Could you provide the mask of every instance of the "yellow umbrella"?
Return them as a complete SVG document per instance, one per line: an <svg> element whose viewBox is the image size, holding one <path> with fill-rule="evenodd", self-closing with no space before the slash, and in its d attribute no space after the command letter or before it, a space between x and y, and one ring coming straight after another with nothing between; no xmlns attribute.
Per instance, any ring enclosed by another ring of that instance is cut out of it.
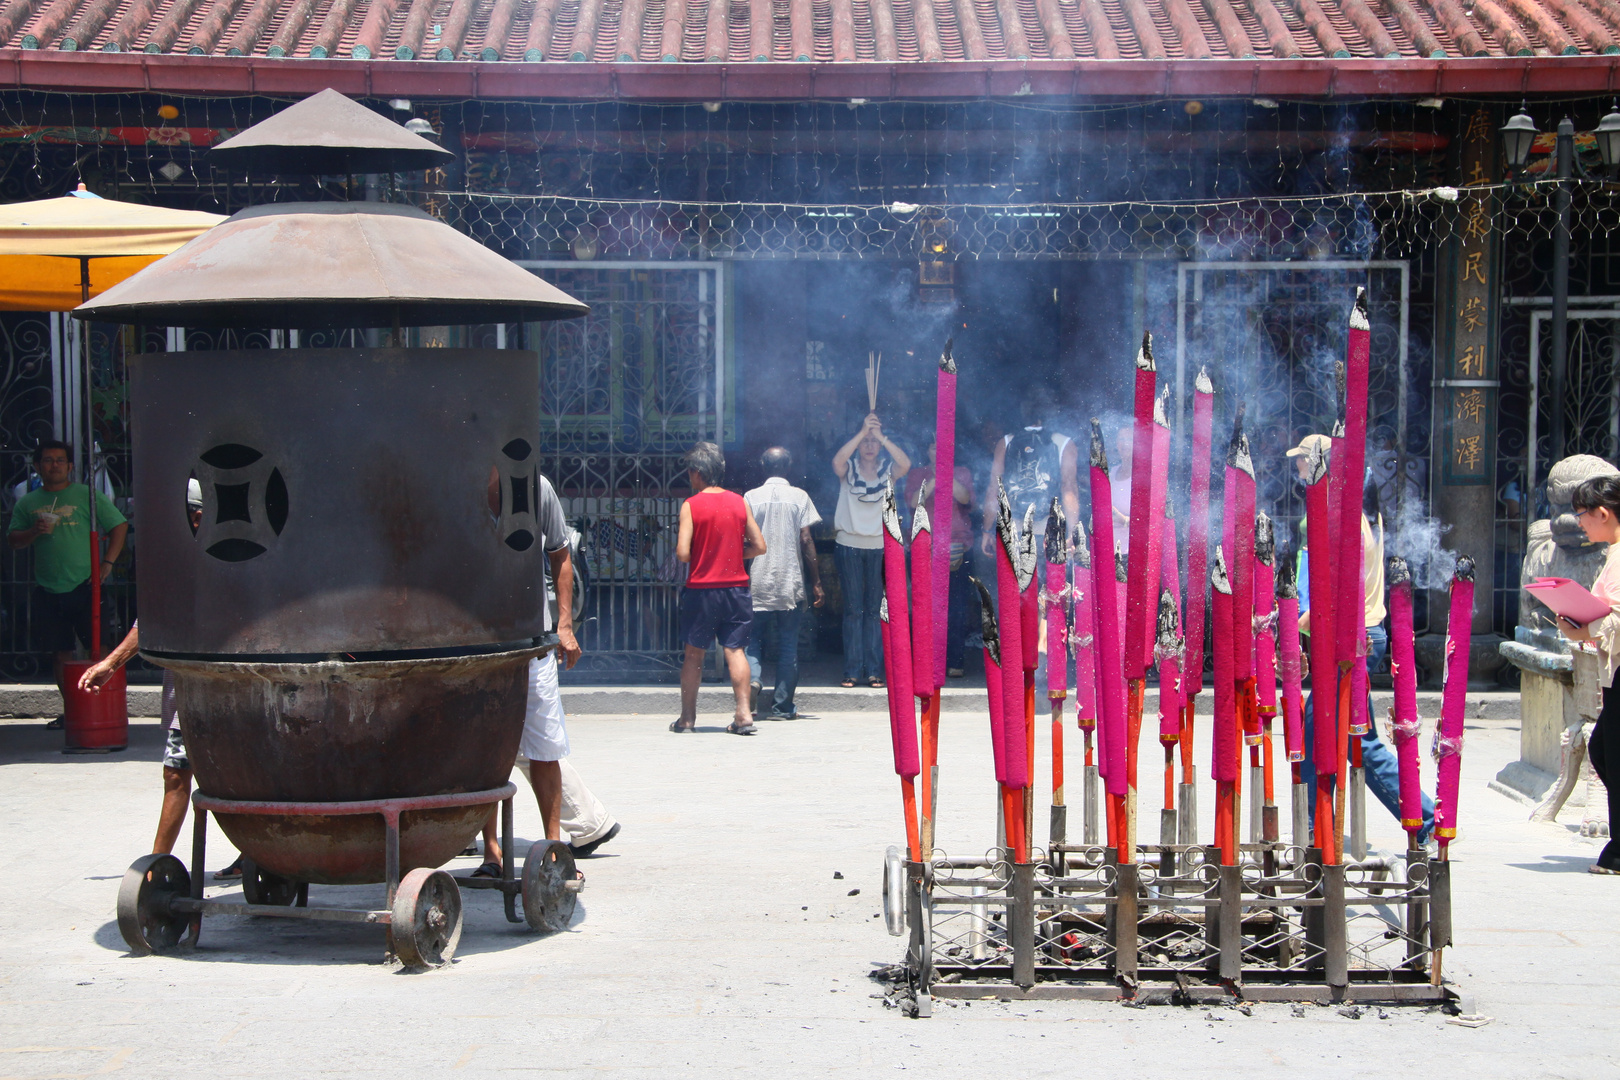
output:
<svg viewBox="0 0 1620 1080"><path fill-rule="evenodd" d="M223 220L223 216L201 212L172 210L99 198L80 184L76 191L65 197L0 206L0 310L69 311L174 250ZM89 504L90 517L92 620L92 660L101 659L100 535L97 527L94 492L94 440L91 435L89 349L86 343L84 362L85 453L80 457L92 488Z"/></svg>
<svg viewBox="0 0 1620 1080"><path fill-rule="evenodd" d="M204 212L167 209L100 198L80 187L78 191L64 197L0 206L0 310L67 311L116 284L220 222L225 217Z"/></svg>

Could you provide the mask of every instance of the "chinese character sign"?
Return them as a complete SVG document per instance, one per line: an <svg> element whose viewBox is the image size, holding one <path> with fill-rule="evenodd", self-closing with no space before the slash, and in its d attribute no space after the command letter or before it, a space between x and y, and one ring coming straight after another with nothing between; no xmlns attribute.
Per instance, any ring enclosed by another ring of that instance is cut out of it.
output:
<svg viewBox="0 0 1620 1080"><path fill-rule="evenodd" d="M1492 425L1496 396L1496 349L1491 337L1490 290L1494 277L1494 233L1492 193L1468 190L1470 186L1488 182L1495 152L1495 131L1487 107L1476 108L1465 118L1461 162L1463 181L1460 210L1462 226L1455 244L1452 301L1445 314L1451 342L1442 401L1443 483L1454 485L1493 484L1494 448Z"/></svg>

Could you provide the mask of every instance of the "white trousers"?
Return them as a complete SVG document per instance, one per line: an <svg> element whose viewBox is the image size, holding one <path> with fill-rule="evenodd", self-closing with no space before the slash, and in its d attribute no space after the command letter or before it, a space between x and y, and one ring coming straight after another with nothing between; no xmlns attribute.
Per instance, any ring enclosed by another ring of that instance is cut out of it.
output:
<svg viewBox="0 0 1620 1080"><path fill-rule="evenodd" d="M565 726L565 713L561 702L557 663L554 653L530 661L524 732L516 765L527 777L529 761L556 761L560 767L562 788L560 829L565 841L577 845L589 843L601 837L613 827L615 820L590 790L567 759L570 749Z"/></svg>

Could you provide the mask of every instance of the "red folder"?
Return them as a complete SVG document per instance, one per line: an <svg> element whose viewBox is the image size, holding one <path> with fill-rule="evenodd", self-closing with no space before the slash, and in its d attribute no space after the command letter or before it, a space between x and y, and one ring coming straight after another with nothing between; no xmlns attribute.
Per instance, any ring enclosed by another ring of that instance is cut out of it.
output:
<svg viewBox="0 0 1620 1080"><path fill-rule="evenodd" d="M1523 587L1556 614L1582 627L1611 614L1611 607L1577 582L1570 579L1554 577L1543 577Z"/></svg>

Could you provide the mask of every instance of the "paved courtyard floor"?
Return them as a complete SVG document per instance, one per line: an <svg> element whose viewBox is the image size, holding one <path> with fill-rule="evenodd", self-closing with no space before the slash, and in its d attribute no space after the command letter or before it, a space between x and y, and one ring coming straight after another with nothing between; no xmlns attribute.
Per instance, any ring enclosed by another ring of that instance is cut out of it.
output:
<svg viewBox="0 0 1620 1080"><path fill-rule="evenodd" d="M0 721L0 1001L0 1077L249 1075L403 1077L521 1072L586 1076L886 1076L913 1070L941 1077L1216 1076L1620 1077L1620 880L1586 873L1598 847L1566 825L1529 824L1527 808L1487 789L1487 780L1518 752L1516 720L1470 722L1454 880L1457 939L1444 970L1493 1022L1466 1029L1425 1008L1368 1009L1356 1020L1331 1007L1143 1008L1093 1003L937 1003L933 1019L908 1021L886 1005L868 973L903 956L879 919L882 851L903 834L885 719L869 712L762 725L757 738L730 737L708 716L692 738L666 733L667 717L588 715L570 721L575 764L624 825L622 835L583 865L590 879L571 930L539 939L506 923L494 893L464 893L468 924L452 967L415 975L385 967L380 928L225 917L205 919L199 947L180 956L130 957L113 920L123 870L149 847L159 805L162 732L154 722L135 723L129 751L109 757L64 757L38 722ZM993 842L994 798L985 722L948 713L942 722L940 848L979 853ZM313 902L378 905L381 887L313 889ZM1394 849L1401 839L1394 820L1371 807L1373 845ZM540 817L525 789L517 807L518 835L537 837ZM208 860L215 870L234 854L216 831Z"/></svg>

